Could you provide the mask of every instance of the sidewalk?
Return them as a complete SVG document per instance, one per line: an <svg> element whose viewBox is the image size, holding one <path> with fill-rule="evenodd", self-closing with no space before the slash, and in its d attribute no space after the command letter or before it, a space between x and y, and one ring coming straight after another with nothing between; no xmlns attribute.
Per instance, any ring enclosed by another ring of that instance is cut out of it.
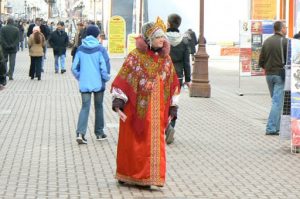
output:
<svg viewBox="0 0 300 199"><path fill-rule="evenodd" d="M49 48L44 72L41 81L31 80L28 75L29 67L29 57L27 51L18 53L14 81L9 81L5 90L0 91L0 198L127 198L174 198L178 199L189 198L209 198L213 199L226 198L270 198L295 199L300 197L300 173L297 168L300 163L300 154L291 154L288 145L279 143L279 136L265 136L265 126L271 102L264 77L242 77L241 82L241 87L245 95L239 97L236 92L238 88L238 68L234 67L237 63L234 61L211 59L209 67L211 89L211 98L191 98L186 90L182 91L174 144L167 146L167 174L166 183L163 188L154 187L150 190L141 189L131 186L120 186L114 178L115 170L116 147L118 136L118 117L111 109L111 97L107 89L104 102L106 129L108 140L100 142L96 140L93 134L94 119L93 110L91 110L87 135L88 145L79 146L76 142L75 129L81 104L81 100L77 84L70 71L71 61L70 52L67 52L67 72L63 74L54 74L54 61L51 48ZM123 59L112 59L112 73L114 77L122 63Z"/></svg>

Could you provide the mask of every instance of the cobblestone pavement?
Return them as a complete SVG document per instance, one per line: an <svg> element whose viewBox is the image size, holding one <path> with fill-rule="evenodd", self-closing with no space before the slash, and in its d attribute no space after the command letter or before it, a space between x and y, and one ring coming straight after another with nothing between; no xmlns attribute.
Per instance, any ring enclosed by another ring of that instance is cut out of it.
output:
<svg viewBox="0 0 300 199"><path fill-rule="evenodd" d="M238 86L238 75L236 63L229 59L219 60L211 58L210 63L210 82L212 89L212 98L191 98L186 90L182 91L174 144L167 146L167 174L166 185L162 188L154 187L150 190L142 189L132 186L119 186L114 177L115 171L116 145L118 134L118 125L117 116L111 109L111 97L107 90L104 101L105 109L106 132L109 140L98 142L93 134L94 116L91 110L87 135L88 145L78 146L75 139L75 131L78 115L81 105L81 100L77 84L70 71L71 59L68 51L67 66L67 72L63 74L54 74L54 61L51 48L49 49L46 61L45 71L42 75L42 81L32 80L28 77L29 65L28 51L18 53L14 80L8 82L6 89L0 92L0 198L137 198L166 198L170 199L197 198L250 198L283 198L300 198L300 173L298 169L300 162L299 154L291 154L288 142L280 142L278 137L264 136L265 126L270 104L266 83L263 77L241 78L241 87L245 95L240 97L236 93ZM123 59L112 59L112 74L115 75Z"/></svg>

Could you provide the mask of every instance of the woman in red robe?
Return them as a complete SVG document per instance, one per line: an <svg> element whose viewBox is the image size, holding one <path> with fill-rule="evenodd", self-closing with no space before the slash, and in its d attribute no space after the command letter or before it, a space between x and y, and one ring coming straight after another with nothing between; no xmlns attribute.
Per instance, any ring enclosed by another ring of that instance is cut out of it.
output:
<svg viewBox="0 0 300 199"><path fill-rule="evenodd" d="M123 64L118 74L113 82L111 91L113 96L113 110L119 113L120 117L119 136L117 152L117 166L116 177L121 184L126 183L144 186L163 186L165 182L166 166L165 144L164 133L170 119L177 116L177 104L179 92L179 84L177 76L169 54L170 46L164 33L166 28L159 18L155 23L149 22L142 26L142 35L136 38L136 49L130 52Z"/></svg>

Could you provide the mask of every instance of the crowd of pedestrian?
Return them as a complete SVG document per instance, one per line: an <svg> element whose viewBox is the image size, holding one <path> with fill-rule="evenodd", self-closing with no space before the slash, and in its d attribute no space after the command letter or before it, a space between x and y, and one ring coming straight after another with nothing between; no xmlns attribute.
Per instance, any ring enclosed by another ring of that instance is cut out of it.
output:
<svg viewBox="0 0 300 199"><path fill-rule="evenodd" d="M102 26L100 21L95 22L91 21L80 22L81 25L85 24L85 31L78 30L73 30L72 24L70 20L62 21L58 21L56 24L54 21L48 22L38 17L33 20L14 20L13 18L9 18L4 22L0 22L0 32L1 38L0 42L1 52L3 55L3 65L0 69L0 90L4 89L7 82L7 80L14 80L14 73L16 61L16 56L18 52L28 48L30 58L29 77L32 79L36 78L41 81L41 75L38 71L44 72L44 64L46 57L48 47L53 48L53 52L55 59L54 69L55 73L65 73L66 71L65 61L66 57L66 49L71 46L76 46L76 48L81 45L81 41L86 35L86 29L88 25L92 24L97 26L102 34L100 35L106 35L101 32ZM42 52L38 46L40 44L37 36L33 40L31 39L29 46L29 40L35 32L39 32L43 37L41 40ZM75 55L74 50L71 56ZM35 27L39 28L33 31Z"/></svg>

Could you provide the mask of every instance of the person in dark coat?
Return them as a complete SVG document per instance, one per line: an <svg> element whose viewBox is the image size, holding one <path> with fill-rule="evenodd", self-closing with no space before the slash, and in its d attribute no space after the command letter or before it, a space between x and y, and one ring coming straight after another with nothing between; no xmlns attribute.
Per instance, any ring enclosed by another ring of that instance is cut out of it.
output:
<svg viewBox="0 0 300 199"><path fill-rule="evenodd" d="M43 19L39 18L36 18L35 21L35 23L30 24L28 28L27 35L27 37L31 37L30 36L33 32L33 28L36 26L40 26L41 34L42 32L46 40L48 39L50 32L50 30L48 26L47 26L43 23Z"/></svg>
<svg viewBox="0 0 300 199"><path fill-rule="evenodd" d="M284 72L284 66L286 62L287 52L287 41L286 37L287 29L285 23L281 21L276 21L274 24L274 34L266 39L263 44L259 58L259 66L265 70L267 84L268 86L270 95L272 99L272 103L266 127L266 135L279 135L280 127L280 121L283 104L284 94L284 80L281 76L283 70Z"/></svg>
<svg viewBox="0 0 300 199"><path fill-rule="evenodd" d="M299 32L295 34L293 38L296 39L300 39L300 30Z"/></svg>
<svg viewBox="0 0 300 199"><path fill-rule="evenodd" d="M183 37L183 36L179 31L179 27L181 23L181 17L177 14L172 14L168 16L168 27L167 32L166 34L168 38L171 45L171 48L170 55L176 71L179 80L180 86L183 86L183 83L185 84L189 87L190 86L191 78L190 54L189 48L189 44L187 38ZM173 142L174 138L174 130L170 131L167 131L166 138L167 145ZM175 125L175 120L177 119L172 119L171 121L171 125L174 129ZM183 77L184 79L184 83L183 81Z"/></svg>
<svg viewBox="0 0 300 199"><path fill-rule="evenodd" d="M18 49L19 41L19 30L14 24L14 20L11 18L10 17L7 21L7 25L2 27L0 33L0 43L2 47L3 53L6 61L5 64L6 72L7 70L7 63L9 60L9 68L8 72L9 80L13 80L13 76L15 67L16 55Z"/></svg>
<svg viewBox="0 0 300 199"><path fill-rule="evenodd" d="M51 34L49 40L50 45L52 46L55 59L55 73L58 73L59 71L59 66L60 64L62 74L66 72L65 66L66 50L66 49L68 45L69 39L67 34L64 30L64 22L61 21L57 23L57 29L53 32Z"/></svg>
<svg viewBox="0 0 300 199"><path fill-rule="evenodd" d="M18 51L21 47L21 51L23 51L24 47L24 30L25 32L24 26L24 22L22 21L20 21L18 25L19 31L19 42Z"/></svg>
<svg viewBox="0 0 300 199"><path fill-rule="evenodd" d="M191 54L193 61L194 59L194 55L196 51L196 46L198 43L198 41L195 33L192 29L188 29L185 33L185 37L188 39L189 45L190 54Z"/></svg>
<svg viewBox="0 0 300 199"><path fill-rule="evenodd" d="M1 46L0 47L0 90L3 90L7 82L6 79L6 71L5 60Z"/></svg>

